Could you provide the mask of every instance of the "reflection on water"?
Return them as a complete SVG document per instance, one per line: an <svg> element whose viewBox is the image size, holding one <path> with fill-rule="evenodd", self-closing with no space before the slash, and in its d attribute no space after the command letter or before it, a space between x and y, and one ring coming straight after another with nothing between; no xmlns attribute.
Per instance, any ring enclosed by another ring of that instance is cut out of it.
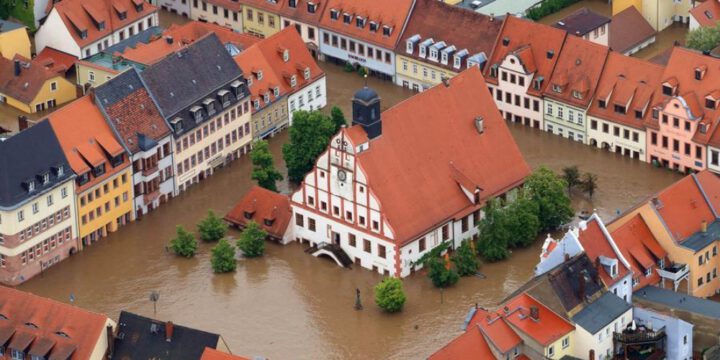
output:
<svg viewBox="0 0 720 360"><path fill-rule="evenodd" d="M198 255L192 259L179 258L167 252L165 246L179 223L191 230L210 208L221 214L226 213L251 184L249 159L243 158L194 187L157 211L126 227L26 284L20 289L67 302L70 292L77 297L75 305L116 317L122 309L153 317L153 305L147 298L153 289L160 293L156 318L222 334L233 353L264 356L274 359L419 359L425 357L457 335L466 312L471 305L491 306L529 279L539 256L541 241L527 249L515 251L510 261L481 266L486 279L475 277L462 279L459 285L441 293L421 274L404 280L408 301L402 314L384 315L373 303L372 289L382 276L360 269L341 269L329 260L318 259L304 253L298 244L283 246L268 243L266 256L260 259L242 260L235 274L214 275L210 267L210 244L201 244ZM598 175L600 185L593 203L579 196L575 203L580 208L598 208L602 214L610 214L617 208L624 208L677 179L672 173L534 130L511 125L511 130L527 160L534 167L544 163L555 170L575 164ZM323 64L328 72L328 89L344 89L330 95L330 104L338 103L347 111L353 91L365 82L360 76L344 74L340 68ZM380 93L385 108L407 97L408 91L369 79L369 83ZM280 148L287 139L286 132L269 141L278 167L284 171ZM365 310L357 311L353 308L356 288L360 289ZM289 188L283 183L280 187L286 194ZM238 232L231 231L230 235L237 238Z"/></svg>

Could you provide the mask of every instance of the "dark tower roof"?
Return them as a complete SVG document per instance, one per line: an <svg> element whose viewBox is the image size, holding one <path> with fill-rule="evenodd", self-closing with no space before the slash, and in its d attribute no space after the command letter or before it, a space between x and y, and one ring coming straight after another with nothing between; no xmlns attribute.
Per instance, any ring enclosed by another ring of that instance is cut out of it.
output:
<svg viewBox="0 0 720 360"><path fill-rule="evenodd" d="M376 91L366 86L355 93L353 97L353 101L357 100L368 104L376 101L380 100L380 98Z"/></svg>

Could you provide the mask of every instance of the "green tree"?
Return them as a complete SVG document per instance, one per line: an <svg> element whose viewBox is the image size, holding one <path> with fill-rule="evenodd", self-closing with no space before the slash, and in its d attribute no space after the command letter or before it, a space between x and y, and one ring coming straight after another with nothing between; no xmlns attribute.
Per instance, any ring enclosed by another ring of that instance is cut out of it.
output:
<svg viewBox="0 0 720 360"><path fill-rule="evenodd" d="M475 250L474 250L471 239L466 239L456 251L452 258L452 260L457 270L458 275L463 276L467 276L475 274L479 268L480 263Z"/></svg>
<svg viewBox="0 0 720 360"><path fill-rule="evenodd" d="M431 280L434 286L440 288L444 288L449 287L457 283L459 279L459 276L456 270L449 266L448 262L442 256L434 256L427 259L424 266L428 267L428 276Z"/></svg>
<svg viewBox="0 0 720 360"><path fill-rule="evenodd" d="M237 247L241 250L246 257L258 257L264 255L265 245L265 239L267 234L256 222L251 220L247 224L244 230L243 230L237 243Z"/></svg>
<svg viewBox="0 0 720 360"><path fill-rule="evenodd" d="M705 52L708 52L720 45L720 23L713 27L701 27L691 31L689 31L686 37L686 46L690 48Z"/></svg>
<svg viewBox="0 0 720 360"><path fill-rule="evenodd" d="M207 242L217 241L223 238L226 234L228 228L226 223L211 210L209 210L207 217L202 220L198 223L197 228L199 235L200 239Z"/></svg>
<svg viewBox="0 0 720 360"><path fill-rule="evenodd" d="M540 220L540 228L543 230L551 230L557 228L571 219L573 215L569 196L565 192L567 185L565 181L549 169L543 166L537 169L526 179L525 186L530 199L538 205L538 216Z"/></svg>
<svg viewBox="0 0 720 360"><path fill-rule="evenodd" d="M484 209L485 216L480 222L478 226L479 233L478 252L487 261L493 262L505 259L510 255L508 249L512 234L509 228L509 220L502 208L502 202L498 199L490 199L487 203Z"/></svg>
<svg viewBox="0 0 720 360"><path fill-rule="evenodd" d="M211 251L211 264L212 268L215 273L223 273L235 271L237 266L235 258L235 249L227 240L223 238L218 243Z"/></svg>
<svg viewBox="0 0 720 360"><path fill-rule="evenodd" d="M268 143L263 140L255 142L250 154L251 159L253 166L251 177L253 180L257 181L258 185L266 189L277 192L276 181L282 180L283 177L277 169L275 169L272 155L269 150Z"/></svg>
<svg viewBox="0 0 720 360"><path fill-rule="evenodd" d="M172 239L170 243L170 247L177 255L189 258L194 256L197 250L198 246L198 242L191 233L186 230L180 224L176 228L176 237Z"/></svg>
<svg viewBox="0 0 720 360"><path fill-rule="evenodd" d="M406 296L403 289L403 285L401 279L388 277L384 279L375 286L375 302L384 312L394 313L400 311L406 301Z"/></svg>
<svg viewBox="0 0 720 360"><path fill-rule="evenodd" d="M591 173L586 173L583 175L582 182L582 187L584 192L592 199L593 196L598 187L597 180L597 176Z"/></svg>
<svg viewBox="0 0 720 360"><path fill-rule="evenodd" d="M336 133L340 130L343 125L347 125L347 121L346 120L343 112L339 107L335 106L331 109L331 115L330 115L332 122L334 125L334 133Z"/></svg>
<svg viewBox="0 0 720 360"><path fill-rule="evenodd" d="M539 209L537 204L525 196L520 196L516 201L508 205L505 210L503 216L506 218L504 222L512 236L508 240L508 246L511 248L519 248L526 247L534 243L540 231L540 220L538 216Z"/></svg>
<svg viewBox="0 0 720 360"><path fill-rule="evenodd" d="M567 184L568 193L570 193L574 187L580 183L580 173L578 167L575 165L569 166L562 169L562 173L563 173L562 177Z"/></svg>
<svg viewBox="0 0 720 360"><path fill-rule="evenodd" d="M326 150L331 137L334 133L335 126L329 117L318 111L296 111L293 116L293 123L290 127L289 131L290 137L289 142L283 146L283 156L287 166L289 180L295 184L299 184L307 173L312 170L319 155Z"/></svg>

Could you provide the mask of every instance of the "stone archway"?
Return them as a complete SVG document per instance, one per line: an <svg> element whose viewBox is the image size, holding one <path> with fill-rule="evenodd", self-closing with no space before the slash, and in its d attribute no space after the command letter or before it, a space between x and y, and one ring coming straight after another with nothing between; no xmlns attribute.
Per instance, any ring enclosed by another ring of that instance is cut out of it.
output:
<svg viewBox="0 0 720 360"><path fill-rule="evenodd" d="M590 138L589 141L589 145L596 148L598 147L598 143L596 139L592 138Z"/></svg>

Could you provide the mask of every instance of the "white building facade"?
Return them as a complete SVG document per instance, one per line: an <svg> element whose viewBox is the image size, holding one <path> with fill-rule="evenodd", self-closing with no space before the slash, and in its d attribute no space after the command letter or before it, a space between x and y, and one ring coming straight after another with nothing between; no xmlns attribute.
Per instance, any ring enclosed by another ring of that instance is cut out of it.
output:
<svg viewBox="0 0 720 360"><path fill-rule="evenodd" d="M337 63L349 63L367 68L370 72L382 78L393 79L395 75L395 56L393 50L382 47L366 42L361 41L355 38L333 32L326 29L320 29L321 40L320 45L320 52L322 57L327 61L333 61Z"/></svg>
<svg viewBox="0 0 720 360"><path fill-rule="evenodd" d="M293 92L287 97L289 113L289 125L292 125L293 115L295 111L310 111L322 109L327 105L327 98L326 77L324 74L323 76L301 88Z"/></svg>
<svg viewBox="0 0 720 360"><path fill-rule="evenodd" d="M191 13L191 9L190 2L193 0L157 0L157 5L161 7L163 10L167 11L184 16L189 18Z"/></svg>
<svg viewBox="0 0 720 360"><path fill-rule="evenodd" d="M541 79L533 80L535 74L527 70L518 56L513 53L506 56L499 66L494 66L490 68L490 76L497 79L497 85L489 84L489 88L497 106L504 118L509 121L520 123L531 127L543 129L543 98L540 96L533 96L527 91L532 87L537 91L541 91L543 84Z"/></svg>
<svg viewBox="0 0 720 360"><path fill-rule="evenodd" d="M636 128L590 115L588 117L587 144L599 148L624 155L642 161L646 161L646 130Z"/></svg>
<svg viewBox="0 0 720 360"><path fill-rule="evenodd" d="M545 109L545 115L544 122L546 131L565 138L583 143L587 142L586 125L586 119L587 109L577 107L546 97L544 98Z"/></svg>

